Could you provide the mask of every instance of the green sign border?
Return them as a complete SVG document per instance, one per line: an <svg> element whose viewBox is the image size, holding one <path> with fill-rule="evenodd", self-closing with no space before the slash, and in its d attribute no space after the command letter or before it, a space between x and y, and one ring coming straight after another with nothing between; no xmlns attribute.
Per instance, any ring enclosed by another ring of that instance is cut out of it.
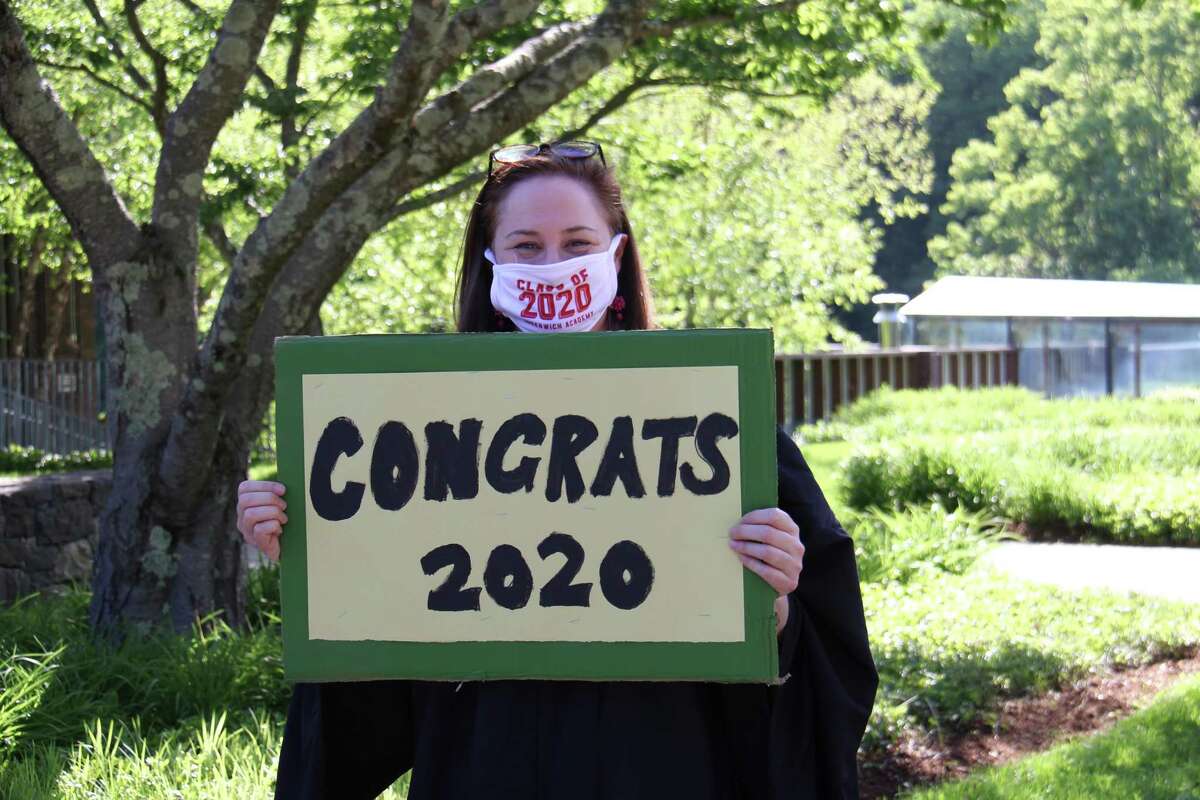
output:
<svg viewBox="0 0 1200 800"><path fill-rule="evenodd" d="M302 374L715 366L738 366L742 511L777 505L773 339L770 329L702 329L679 331L617 331L540 335L519 333L381 334L312 337L288 336L275 338L277 453L280 480L288 487L293 509L281 539L281 586L284 675L288 681L329 681L395 678L454 681L495 679L660 680L778 683L778 657L773 605L775 593L761 577L743 568L746 641L738 642L425 642L308 640L305 516L300 503L307 489L303 463Z"/></svg>

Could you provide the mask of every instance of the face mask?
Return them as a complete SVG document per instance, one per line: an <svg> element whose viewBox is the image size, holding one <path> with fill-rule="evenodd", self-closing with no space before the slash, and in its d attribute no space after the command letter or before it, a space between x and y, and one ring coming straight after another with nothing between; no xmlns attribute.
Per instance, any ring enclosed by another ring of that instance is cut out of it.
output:
<svg viewBox="0 0 1200 800"><path fill-rule="evenodd" d="M587 330L593 327L615 298L617 289L617 272L615 252L625 234L621 232L612 238L608 250L584 255L551 264L534 264L515 262L498 264L491 249L485 250L484 256L494 265L490 297L493 307L512 320L518 329L525 332L559 332Z"/></svg>

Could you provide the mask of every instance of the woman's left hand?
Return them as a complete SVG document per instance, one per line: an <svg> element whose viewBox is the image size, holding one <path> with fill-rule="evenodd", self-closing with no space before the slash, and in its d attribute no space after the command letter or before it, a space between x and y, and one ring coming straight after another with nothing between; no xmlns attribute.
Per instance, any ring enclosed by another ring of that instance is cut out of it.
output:
<svg viewBox="0 0 1200 800"><path fill-rule="evenodd" d="M780 594L775 603L777 619L777 636L786 624L788 616L787 595L797 587L805 549L799 538L799 528L789 515L780 508L765 508L749 511L730 530L730 545L744 565L758 574Z"/></svg>

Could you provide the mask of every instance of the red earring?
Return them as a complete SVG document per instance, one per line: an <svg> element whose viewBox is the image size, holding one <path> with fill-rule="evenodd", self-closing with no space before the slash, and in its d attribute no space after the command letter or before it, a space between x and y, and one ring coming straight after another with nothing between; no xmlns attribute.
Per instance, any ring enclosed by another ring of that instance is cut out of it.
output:
<svg viewBox="0 0 1200 800"><path fill-rule="evenodd" d="M623 310L625 306L624 298L618 293L608 308L615 312L618 320L623 320Z"/></svg>

